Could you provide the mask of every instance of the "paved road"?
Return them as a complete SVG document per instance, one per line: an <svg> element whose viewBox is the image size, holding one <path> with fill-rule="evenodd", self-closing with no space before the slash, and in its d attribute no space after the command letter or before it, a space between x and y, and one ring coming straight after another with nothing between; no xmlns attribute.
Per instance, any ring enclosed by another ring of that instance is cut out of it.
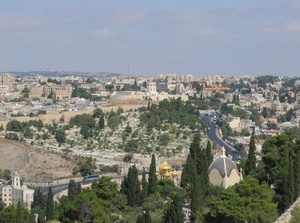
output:
<svg viewBox="0 0 300 223"><path fill-rule="evenodd" d="M238 151L233 147L226 142L220 137L217 124L213 121L210 119L213 118L207 115L201 116L201 118L206 122L208 126L206 130L206 132L209 138L221 147L224 147L228 153L232 158L233 161L238 161L240 160L240 156Z"/></svg>

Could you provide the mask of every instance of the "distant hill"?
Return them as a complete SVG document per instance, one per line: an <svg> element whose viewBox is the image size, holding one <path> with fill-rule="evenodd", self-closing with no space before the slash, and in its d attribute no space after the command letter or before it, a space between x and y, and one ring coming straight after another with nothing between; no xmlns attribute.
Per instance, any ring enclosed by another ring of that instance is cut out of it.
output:
<svg viewBox="0 0 300 223"><path fill-rule="evenodd" d="M38 71L18 72L13 72L15 71L7 72L0 72L0 74L9 73L10 73L14 76L20 77L33 76L41 75L47 77L61 77L74 76L78 76L90 78L102 78L100 79L115 77L121 76L121 74L106 72L86 72L66 71L61 71L48 70L44 71Z"/></svg>

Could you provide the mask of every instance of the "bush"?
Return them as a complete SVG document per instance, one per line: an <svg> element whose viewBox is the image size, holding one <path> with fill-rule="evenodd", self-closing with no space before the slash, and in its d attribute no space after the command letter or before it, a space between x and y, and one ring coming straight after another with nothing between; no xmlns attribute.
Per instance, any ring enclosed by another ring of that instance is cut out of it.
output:
<svg viewBox="0 0 300 223"><path fill-rule="evenodd" d="M6 139L12 140L19 141L19 138L17 134L15 133L8 133L5 135L5 139Z"/></svg>

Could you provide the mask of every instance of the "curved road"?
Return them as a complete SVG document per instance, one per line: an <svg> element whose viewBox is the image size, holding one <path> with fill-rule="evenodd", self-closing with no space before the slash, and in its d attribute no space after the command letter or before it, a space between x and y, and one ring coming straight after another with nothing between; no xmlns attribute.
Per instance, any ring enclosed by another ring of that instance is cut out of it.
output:
<svg viewBox="0 0 300 223"><path fill-rule="evenodd" d="M220 146L220 147L224 147L228 153L232 158L233 161L239 161L240 159L240 155L238 151L233 147L223 140L220 136L218 132L218 127L216 123L211 120L212 118L211 116L206 115L200 117L207 123L207 127L206 132L209 138Z"/></svg>

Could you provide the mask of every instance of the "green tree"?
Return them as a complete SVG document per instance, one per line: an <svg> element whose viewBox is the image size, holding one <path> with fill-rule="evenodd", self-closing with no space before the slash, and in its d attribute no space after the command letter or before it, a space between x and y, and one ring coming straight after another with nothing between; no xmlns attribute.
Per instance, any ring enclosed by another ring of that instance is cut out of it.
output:
<svg viewBox="0 0 300 223"><path fill-rule="evenodd" d="M213 156L211 146L210 140L208 140L206 148L206 152L205 150L206 154L207 161L208 167L213 161Z"/></svg>
<svg viewBox="0 0 300 223"><path fill-rule="evenodd" d="M94 169L96 169L96 167L93 163L93 161L91 157L87 157L84 163L79 162L77 168L76 166L73 170L73 173L76 174L79 172L80 172L82 176L85 176L90 175L94 173Z"/></svg>
<svg viewBox="0 0 300 223"><path fill-rule="evenodd" d="M193 183L195 179L194 176L197 176L197 172L196 166L192 157L190 153L187 158L186 162L183 168L181 176L181 187L186 188L192 186Z"/></svg>
<svg viewBox="0 0 300 223"><path fill-rule="evenodd" d="M156 167L156 161L155 156L156 155L152 154L151 162L149 170L148 185L148 194L151 195L149 194L154 194L157 190L157 184Z"/></svg>
<svg viewBox="0 0 300 223"><path fill-rule="evenodd" d="M80 132L80 133L83 137L84 139L88 139L88 138L93 136L93 129L91 128L87 125L81 125Z"/></svg>
<svg viewBox="0 0 300 223"><path fill-rule="evenodd" d="M104 129L105 126L103 114L101 117L100 115L98 126L99 124L99 128L100 130Z"/></svg>
<svg viewBox="0 0 300 223"><path fill-rule="evenodd" d="M263 145L262 154L262 161L263 161L266 174L269 177L265 180L271 185L272 184L278 197L282 197L285 193L286 183L286 177L289 171L289 164L291 151L293 154L299 142L296 141L294 133L284 133L286 134L281 134L273 137L269 139L267 139ZM283 199L279 199L279 208L282 212L286 208L283 202Z"/></svg>
<svg viewBox="0 0 300 223"><path fill-rule="evenodd" d="M201 192L202 188L199 177L195 176L196 178L192 186L191 195L191 222L197 222L197 219L200 219L202 211L201 209L203 205L203 199L202 195L203 193Z"/></svg>
<svg viewBox="0 0 300 223"><path fill-rule="evenodd" d="M77 190L77 186L74 180L72 178L69 182L68 189L68 198L69 200L73 200L76 196L78 192Z"/></svg>
<svg viewBox="0 0 300 223"><path fill-rule="evenodd" d="M127 202L126 197L123 193L120 193L118 186L116 182L112 181L110 177L103 176L97 181L93 182L92 186L91 187L95 192L98 198L102 200L107 202L106 206L107 206L109 211L111 212L115 212L118 210L124 209L126 205Z"/></svg>
<svg viewBox="0 0 300 223"><path fill-rule="evenodd" d="M219 222L250 222L271 223L275 221L278 215L277 212L277 204L273 202L273 192L266 183L259 184L258 180L252 177L248 177L241 181L240 183L221 192L220 196L213 198L210 202L210 211L206 217L206 222L218 223Z"/></svg>
<svg viewBox="0 0 300 223"><path fill-rule="evenodd" d="M66 142L66 134L64 129L59 129L55 131L55 138L58 143L61 144Z"/></svg>
<svg viewBox="0 0 300 223"><path fill-rule="evenodd" d="M175 193L171 198L171 199L165 210L163 217L163 223L183 223L183 217L184 217L182 209L183 203L182 198L179 194Z"/></svg>
<svg viewBox="0 0 300 223"><path fill-rule="evenodd" d="M145 169L143 169L142 180L142 187L141 196L142 202L148 195L148 182L147 184Z"/></svg>
<svg viewBox="0 0 300 223"><path fill-rule="evenodd" d="M6 131L10 131L21 132L23 131L23 127L22 123L16 120L12 120L8 122L6 126Z"/></svg>
<svg viewBox="0 0 300 223"><path fill-rule="evenodd" d="M136 223L152 223L151 217L150 215L149 208L145 208L147 209L142 211L144 212L140 215L139 215L137 220Z"/></svg>
<svg viewBox="0 0 300 223"><path fill-rule="evenodd" d="M93 118L99 118L104 115L104 112L101 110L103 109L97 108L95 110L94 108L93 114Z"/></svg>
<svg viewBox="0 0 300 223"><path fill-rule="evenodd" d="M85 189L82 193L78 194L73 201L68 201L59 206L59 218L60 222L65 223L76 222L110 222L109 215L109 211L105 209L106 202L98 198L95 191L90 189Z"/></svg>
<svg viewBox="0 0 300 223"><path fill-rule="evenodd" d="M4 209L4 210L0 212L0 223L16 223L17 221L17 215L15 207L13 205L9 205L9 206Z"/></svg>
<svg viewBox="0 0 300 223"><path fill-rule="evenodd" d="M45 198L43 194L40 189L39 187L38 189L34 191L33 199L32 208L36 208L36 207L41 209L45 209L46 207L46 203Z"/></svg>
<svg viewBox="0 0 300 223"><path fill-rule="evenodd" d="M141 194L140 183L138 177L138 171L135 165L129 168L128 174L124 178L121 185L121 192L122 192L126 195L128 202L129 205L133 207L135 206L139 206L141 203L140 196L141 198L140 192Z"/></svg>
<svg viewBox="0 0 300 223"><path fill-rule="evenodd" d="M47 199L46 206L46 217L47 221L52 220L54 215L54 205L53 196L52 189L49 187Z"/></svg>
<svg viewBox="0 0 300 223"><path fill-rule="evenodd" d="M245 167L245 174L248 175L255 169L256 165L256 156L255 152L256 148L254 137L254 133L252 133L250 140L249 147L249 151L248 156Z"/></svg>

